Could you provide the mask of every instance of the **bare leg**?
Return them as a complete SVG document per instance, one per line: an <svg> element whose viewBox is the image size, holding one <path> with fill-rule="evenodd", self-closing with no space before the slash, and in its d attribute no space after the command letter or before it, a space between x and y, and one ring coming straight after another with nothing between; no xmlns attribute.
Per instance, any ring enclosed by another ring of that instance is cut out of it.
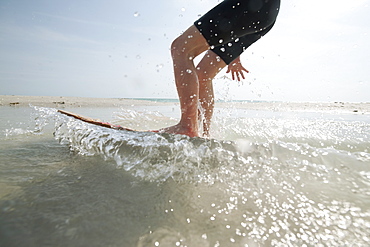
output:
<svg viewBox="0 0 370 247"><path fill-rule="evenodd" d="M214 78L219 72L223 68L226 66L225 62L218 57L215 53L211 51L207 51L207 52L203 58L199 63L197 67L197 72L199 83L199 98L201 106L204 111L203 127L203 131L202 136L209 137L210 126L213 113L214 105L214 99L213 84L212 82Z"/></svg>
<svg viewBox="0 0 370 247"><path fill-rule="evenodd" d="M193 25L175 40L172 42L171 51L174 67L175 80L180 102L181 112L181 118L179 123L174 126L162 129L159 131L162 132L188 135L192 137L199 136L198 129L198 111L199 89L199 84L197 72L193 62L194 58L203 52L209 49L209 46L207 42L195 26Z"/></svg>

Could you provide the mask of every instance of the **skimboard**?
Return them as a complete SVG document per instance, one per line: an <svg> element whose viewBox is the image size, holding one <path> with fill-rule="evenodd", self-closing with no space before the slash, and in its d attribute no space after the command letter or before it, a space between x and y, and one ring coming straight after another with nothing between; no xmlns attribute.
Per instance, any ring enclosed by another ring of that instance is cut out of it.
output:
<svg viewBox="0 0 370 247"><path fill-rule="evenodd" d="M99 121L101 120L94 119L77 114L62 110L58 110L58 112L67 116L72 117L78 120L95 125L103 127L117 130L121 130L137 132L159 132L157 131L145 131L137 130L129 128L124 127L119 125L115 125L110 123L104 122Z"/></svg>

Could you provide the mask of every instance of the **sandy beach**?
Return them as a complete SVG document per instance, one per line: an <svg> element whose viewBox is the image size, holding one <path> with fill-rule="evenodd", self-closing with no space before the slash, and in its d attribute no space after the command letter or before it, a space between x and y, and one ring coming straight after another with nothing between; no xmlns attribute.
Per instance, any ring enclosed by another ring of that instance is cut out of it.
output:
<svg viewBox="0 0 370 247"><path fill-rule="evenodd" d="M160 102L145 100L118 98L99 98L77 97L51 96L30 96L8 95L0 95L0 106L26 106L31 105L62 108L67 107L120 107L131 106L160 105L179 105L177 102ZM349 113L360 114L370 114L370 102L357 103L349 102L225 102L218 102L215 106L220 108L233 107L243 109L273 111L294 111L317 112Z"/></svg>
<svg viewBox="0 0 370 247"><path fill-rule="evenodd" d="M0 95L0 106L28 106L29 104L38 106L51 107L104 107L121 106L142 105L149 104L149 102L144 100L136 100L120 98L99 98L77 97L51 96L30 96L8 95Z"/></svg>

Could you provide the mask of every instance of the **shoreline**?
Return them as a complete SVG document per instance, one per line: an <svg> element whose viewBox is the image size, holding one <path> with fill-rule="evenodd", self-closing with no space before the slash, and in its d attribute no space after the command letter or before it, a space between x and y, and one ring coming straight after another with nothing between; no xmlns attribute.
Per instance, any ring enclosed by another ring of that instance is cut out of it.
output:
<svg viewBox="0 0 370 247"><path fill-rule="evenodd" d="M0 95L0 107L8 106L15 107L23 107L31 105L46 107L66 108L67 107L121 107L146 106L151 106L155 105L162 106L179 106L179 102L168 102L154 101L142 99L112 98L101 98L79 97L51 96L32 96L10 95ZM347 113L358 114L370 114L370 102L359 103L345 102L263 102L216 102L215 107L218 108L226 108L231 107L248 110L273 111L279 111L284 112L288 111L319 112Z"/></svg>
<svg viewBox="0 0 370 247"><path fill-rule="evenodd" d="M0 95L0 106L24 106L33 105L45 107L115 107L122 106L145 105L151 102L144 100L140 100L121 98L103 98L81 97L52 96L33 96L11 95Z"/></svg>

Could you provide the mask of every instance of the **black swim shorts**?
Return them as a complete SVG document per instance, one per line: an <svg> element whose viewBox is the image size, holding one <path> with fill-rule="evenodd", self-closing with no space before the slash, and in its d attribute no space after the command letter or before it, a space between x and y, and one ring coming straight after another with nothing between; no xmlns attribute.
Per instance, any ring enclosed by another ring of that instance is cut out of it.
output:
<svg viewBox="0 0 370 247"><path fill-rule="evenodd" d="M193 23L205 38L213 51L228 65L252 44L268 32L273 26L276 20L280 6L280 0L225 0L212 9L198 20Z"/></svg>

